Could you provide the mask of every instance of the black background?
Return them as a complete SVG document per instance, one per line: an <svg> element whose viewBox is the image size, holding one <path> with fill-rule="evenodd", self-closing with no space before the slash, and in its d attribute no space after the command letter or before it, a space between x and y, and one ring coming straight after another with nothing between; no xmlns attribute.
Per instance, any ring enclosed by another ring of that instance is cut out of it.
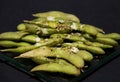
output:
<svg viewBox="0 0 120 82"><path fill-rule="evenodd" d="M0 34L1 32L10 31L15 31L18 24L22 22L22 20L27 19L31 19L32 17L31 15L34 13L47 11L54 10L58 10L77 15L80 18L81 22L81 23L85 23L94 25L99 27L105 30L107 33L112 32L116 32L120 33L120 28L119 30L120 24L120 1L118 0L0 0ZM106 65L97 71L95 72L83 81L84 82L120 82L120 57L118 57L111 62ZM0 82L38 82L37 80L33 79L19 71L9 66L8 66L2 62L0 62Z"/></svg>

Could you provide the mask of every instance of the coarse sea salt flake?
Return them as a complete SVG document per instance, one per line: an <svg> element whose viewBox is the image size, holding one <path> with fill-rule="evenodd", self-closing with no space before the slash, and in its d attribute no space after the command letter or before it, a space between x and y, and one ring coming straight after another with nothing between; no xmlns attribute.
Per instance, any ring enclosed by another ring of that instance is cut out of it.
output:
<svg viewBox="0 0 120 82"><path fill-rule="evenodd" d="M71 27L70 25L71 29L76 30L77 30L77 26L76 23L72 23Z"/></svg>
<svg viewBox="0 0 120 82"><path fill-rule="evenodd" d="M71 50L73 53L76 53L80 50L78 48L74 47L72 47Z"/></svg>
<svg viewBox="0 0 120 82"><path fill-rule="evenodd" d="M38 36L36 39L36 42L39 42L40 40L40 38Z"/></svg>
<svg viewBox="0 0 120 82"><path fill-rule="evenodd" d="M47 18L48 21L55 21L55 17L49 16Z"/></svg>
<svg viewBox="0 0 120 82"><path fill-rule="evenodd" d="M41 44L40 43L36 43L35 46L40 46Z"/></svg>

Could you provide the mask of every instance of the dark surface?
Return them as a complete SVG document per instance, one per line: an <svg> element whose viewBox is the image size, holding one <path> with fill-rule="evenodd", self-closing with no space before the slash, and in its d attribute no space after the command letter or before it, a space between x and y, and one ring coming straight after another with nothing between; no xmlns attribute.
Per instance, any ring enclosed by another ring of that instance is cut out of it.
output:
<svg viewBox="0 0 120 82"><path fill-rule="evenodd" d="M0 3L0 32L11 31L15 31L18 24L22 22L23 19L28 19L32 18L31 14L38 12L41 12L53 10L59 10L77 15L81 20L82 23L85 23L94 25L102 28L107 32L116 32L120 33L119 26L120 28L120 7L119 5L120 1L118 0L77 0L58 0L43 0L45 1L39 0L1 0ZM120 57L118 57L100 69L95 72L84 80L82 81L85 82L120 82L120 77L119 79L120 74L120 70L119 72L120 66ZM2 62L0 62L0 82L40 82L36 80L13 68L7 65Z"/></svg>

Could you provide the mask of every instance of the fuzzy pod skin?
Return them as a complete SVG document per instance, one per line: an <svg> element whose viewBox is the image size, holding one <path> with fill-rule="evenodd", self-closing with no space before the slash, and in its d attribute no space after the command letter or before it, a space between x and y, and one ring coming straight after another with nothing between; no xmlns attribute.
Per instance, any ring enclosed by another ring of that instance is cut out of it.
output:
<svg viewBox="0 0 120 82"><path fill-rule="evenodd" d="M21 39L24 35L29 34L27 32L19 31L15 32L5 32L0 34L0 39L3 40L20 40L20 37Z"/></svg>
<svg viewBox="0 0 120 82"><path fill-rule="evenodd" d="M22 53L32 50L36 48L38 48L38 46L34 46L33 45L29 46L25 46L14 48L12 48L0 50L2 52L7 52L18 53Z"/></svg>
<svg viewBox="0 0 120 82"><path fill-rule="evenodd" d="M54 62L42 64L35 67L31 69L31 72L39 71L43 71L54 72L59 72L71 75L75 75L76 76L80 75L80 70L78 69L74 66L64 60L59 60L56 62Z"/></svg>
<svg viewBox="0 0 120 82"><path fill-rule="evenodd" d="M119 45L118 44L118 42L113 39L109 38L105 38L99 37L101 38L98 37L94 40L101 43L110 45L115 46Z"/></svg>
<svg viewBox="0 0 120 82"><path fill-rule="evenodd" d="M59 48L54 48L44 47L40 47L42 48L35 49L31 51L24 53L14 58L31 58L40 56L40 57L44 56L47 57L51 57L62 58L68 61L77 67L80 68L84 67L84 61L81 57L74 54L69 51L71 50L64 48L65 49Z"/></svg>
<svg viewBox="0 0 120 82"><path fill-rule="evenodd" d="M72 14L66 13L59 11L50 11L46 12L33 14L33 16L38 17L60 17L64 19L73 21L80 22L79 18L76 16Z"/></svg>
<svg viewBox="0 0 120 82"><path fill-rule="evenodd" d="M116 40L120 40L120 34L118 33L113 33L105 34L99 33L98 32L97 37L108 38L110 38Z"/></svg>
<svg viewBox="0 0 120 82"><path fill-rule="evenodd" d="M8 48L11 47L15 47L26 46L30 46L32 45L26 42L17 42L5 40L1 40L3 41L0 41L0 46Z"/></svg>

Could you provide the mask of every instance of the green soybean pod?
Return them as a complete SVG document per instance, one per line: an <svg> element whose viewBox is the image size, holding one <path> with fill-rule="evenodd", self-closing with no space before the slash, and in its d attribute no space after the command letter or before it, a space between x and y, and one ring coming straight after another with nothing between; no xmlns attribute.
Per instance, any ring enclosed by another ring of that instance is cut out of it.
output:
<svg viewBox="0 0 120 82"><path fill-rule="evenodd" d="M8 48L6 47L14 47L18 45L16 43L12 41L3 40L1 41L0 42L0 46Z"/></svg>
<svg viewBox="0 0 120 82"><path fill-rule="evenodd" d="M65 48L61 49L63 48L60 49L58 48L54 50L53 53L50 54L55 54L57 56L55 57L62 58L68 61L77 67L80 68L84 67L84 61L81 57L76 55L72 53L71 53L69 49ZM65 56L64 54L65 52Z"/></svg>
<svg viewBox="0 0 120 82"><path fill-rule="evenodd" d="M10 52L19 53L23 53L37 48L44 46L56 46L58 44L63 42L63 40L59 38L60 39L55 40L57 39L49 39L45 42L41 43L37 43L33 45L29 46L22 46L15 48L6 49L0 50L2 52Z"/></svg>
<svg viewBox="0 0 120 82"><path fill-rule="evenodd" d="M5 32L0 34L0 39L5 40L20 40L20 38L29 33L21 31L16 31L18 32Z"/></svg>
<svg viewBox="0 0 120 82"><path fill-rule="evenodd" d="M59 11L50 11L46 12L33 14L33 16L38 17L48 17L48 20L51 16L52 18L59 17L60 17L67 20L72 20L73 21L80 22L79 18L76 16L72 14L66 13Z"/></svg>
<svg viewBox="0 0 120 82"><path fill-rule="evenodd" d="M0 46L8 48L9 47L16 47L19 46L17 47L22 46L28 46L32 45L26 42L15 42L13 41L3 40L1 41L0 42Z"/></svg>
<svg viewBox="0 0 120 82"><path fill-rule="evenodd" d="M19 47L24 46L30 46L33 45L27 42L19 42L17 43L16 41L16 43L18 47L21 46Z"/></svg>
<svg viewBox="0 0 120 82"><path fill-rule="evenodd" d="M73 43L62 43L64 44L61 46L65 47L69 47L69 46L73 47L77 47L77 48L86 50L91 52L95 54L105 54L105 51L101 48L99 47L86 45L82 42L83 43L79 42L75 42Z"/></svg>
<svg viewBox="0 0 120 82"><path fill-rule="evenodd" d="M83 36L83 37L88 40L93 41L94 41L94 37L86 33L81 35Z"/></svg>
<svg viewBox="0 0 120 82"><path fill-rule="evenodd" d="M79 50L76 54L81 57L86 61L91 61L93 59L93 55L89 52L85 50Z"/></svg>
<svg viewBox="0 0 120 82"><path fill-rule="evenodd" d="M23 53L34 49L39 47L40 46L36 46L30 45L32 46L23 46L15 48L12 48L0 50L2 52L8 52L19 53Z"/></svg>
<svg viewBox="0 0 120 82"><path fill-rule="evenodd" d="M71 50L59 48L42 47L41 47L37 49L35 49L33 50L22 54L14 58L28 58L39 57L37 56L41 57L45 56L43 57L51 57L62 58L68 61L77 67L80 68L84 67L84 61L81 57L74 54L69 51ZM64 54L65 52L65 56Z"/></svg>
<svg viewBox="0 0 120 82"><path fill-rule="evenodd" d="M22 41L30 42L32 43L41 42L39 41L43 38L41 38L37 35L35 35L31 34L33 35L27 35L21 38Z"/></svg>
<svg viewBox="0 0 120 82"><path fill-rule="evenodd" d="M74 66L70 64L63 60L64 61L60 61L60 63L54 62L42 64L35 67L31 69L31 72L38 71L42 71L55 72L65 73L66 74L73 75L77 76L80 75L80 70L78 69Z"/></svg>
<svg viewBox="0 0 120 82"><path fill-rule="evenodd" d="M98 42L94 42L86 41L85 44L90 46L94 46L99 47L104 49L109 48L113 48L113 46L111 45L105 44Z"/></svg>
<svg viewBox="0 0 120 82"><path fill-rule="evenodd" d="M26 27L24 23L19 24L17 26L17 30L20 31L25 31L26 29Z"/></svg>
<svg viewBox="0 0 120 82"><path fill-rule="evenodd" d="M118 44L118 42L113 39L109 38L107 38L97 37L95 40L98 42L105 44L112 45L113 46L117 46Z"/></svg>
<svg viewBox="0 0 120 82"><path fill-rule="evenodd" d="M42 56L40 57L41 56L37 56L30 59L33 59L31 60L38 64L42 64L52 62L55 60Z"/></svg>
<svg viewBox="0 0 120 82"><path fill-rule="evenodd" d="M88 46L84 44L80 44L79 43L78 48L87 50L95 54L105 54L105 52L102 48L94 46Z"/></svg>
<svg viewBox="0 0 120 82"><path fill-rule="evenodd" d="M39 19L29 20L24 20L25 23L28 23L37 25L44 28L44 27L47 28L55 28L59 25L59 21L47 21L49 20L42 21L42 19L40 17Z"/></svg>
<svg viewBox="0 0 120 82"><path fill-rule="evenodd" d="M97 37L110 38L114 39L115 40L120 40L120 34L119 33L115 33L103 34L99 33L98 32Z"/></svg>
<svg viewBox="0 0 120 82"><path fill-rule="evenodd" d="M89 25L85 24L81 24L80 29L83 33L87 33L93 36L94 36L98 35L96 34L100 32L96 29L96 27Z"/></svg>

